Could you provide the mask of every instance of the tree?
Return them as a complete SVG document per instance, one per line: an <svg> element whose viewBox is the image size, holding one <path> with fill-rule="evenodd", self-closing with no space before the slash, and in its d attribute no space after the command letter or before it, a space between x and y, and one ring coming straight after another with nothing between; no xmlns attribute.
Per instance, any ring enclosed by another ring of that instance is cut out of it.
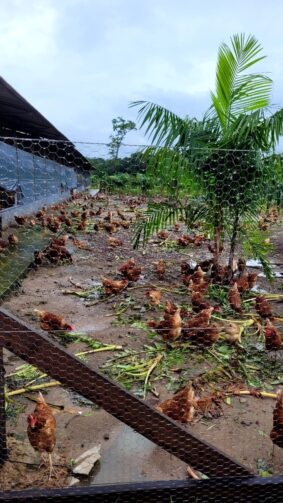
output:
<svg viewBox="0 0 283 503"><path fill-rule="evenodd" d="M129 120L125 120L121 117L117 117L112 120L113 129L113 133L110 137L111 141L108 145L110 154L113 159L118 159L119 150L124 139L127 133L132 130L136 130L136 125L133 121Z"/></svg>
<svg viewBox="0 0 283 503"><path fill-rule="evenodd" d="M151 138L152 146L144 152L150 162L152 171L157 175L162 173L163 178L177 178L187 190L187 194L191 196L190 204L185 208L181 205L172 209L154 208L146 223L137 228L136 239L137 245L142 235L146 238L160 226L166 226L167 219L177 218L183 211L188 215L187 224L194 223L188 219L200 214L205 215L206 222L211 225L213 231L214 251L214 264L218 266L221 250L221 240L229 232L230 244L229 264L231 269L238 237L244 220L255 221L259 207L263 202L267 185L273 168L272 162L266 162L265 154L273 150L283 132L283 109L270 113L270 99L273 81L263 73L251 73L250 69L264 58L261 46L254 36L234 35L231 39L231 48L224 43L219 47L216 75L216 92L211 94L211 105L202 120L183 118L156 104L148 102L134 102L131 106L138 106L141 127L146 126L146 133ZM193 193L190 188L192 184L194 188ZM199 209L193 212L194 207Z"/></svg>

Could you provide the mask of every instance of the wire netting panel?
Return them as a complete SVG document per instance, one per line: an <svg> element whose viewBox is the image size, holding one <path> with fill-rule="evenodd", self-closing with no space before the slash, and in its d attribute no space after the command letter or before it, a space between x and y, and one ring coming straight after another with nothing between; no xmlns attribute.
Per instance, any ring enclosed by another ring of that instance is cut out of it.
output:
<svg viewBox="0 0 283 503"><path fill-rule="evenodd" d="M45 490L67 488L64 498L85 501L93 495L97 501L242 501L280 501L283 435L282 350L282 287L281 156L260 156L259 152L197 149L182 154L155 149L141 153L140 147L122 145L118 158L110 157L108 145L3 138L0 144L0 189L2 228L0 243L0 343L3 348L3 361L0 366L0 439L1 453L0 486L10 493L29 487L40 489L32 498L52 498ZM40 407L48 414L40 417ZM40 453L44 462L40 467Z"/></svg>

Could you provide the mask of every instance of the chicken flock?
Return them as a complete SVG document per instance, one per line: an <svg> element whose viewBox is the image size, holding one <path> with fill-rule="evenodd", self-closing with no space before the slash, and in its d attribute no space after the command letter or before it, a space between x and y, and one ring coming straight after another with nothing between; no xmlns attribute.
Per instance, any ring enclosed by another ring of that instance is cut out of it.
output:
<svg viewBox="0 0 283 503"><path fill-rule="evenodd" d="M164 305L162 319L147 321L148 326L157 332L168 346L168 350L177 341L191 342L200 347L214 346L221 338L232 344L240 344L244 326L232 320L221 319L221 306L211 300L209 296L210 285L221 285L227 290L227 300L232 311L238 316L244 317L243 297L253 289L257 281L257 274L248 271L244 259L240 258L232 274L227 266L215 265L212 259L203 260L193 266L187 261L180 262L180 281L187 293L190 304L187 309L180 306L172 300L163 301L162 286L150 285L145 292L145 299L150 309L157 313ZM49 209L44 207L36 213L35 218L16 216L15 221L19 227L40 225L55 234L45 248L34 253L34 263L36 267L46 264L57 264L74 261L67 243L77 248L92 251L91 246L75 237L76 232L92 231L97 232L105 231L108 235L108 247L113 248L123 247L123 240L113 236L119 229L128 229L133 220L127 217L121 209L105 211L102 206L96 208L94 197L87 196L73 196L72 201L76 203L76 209L69 209L69 201L53 206ZM56 441L56 422L52 411L40 393L34 412L28 416L27 434L30 442L36 451L49 453L49 478L52 474L52 454ZM156 406L159 411L183 422L191 422L196 411L208 406L201 397L196 396L194 387L190 384L180 390L171 398ZM266 351L279 351L283 349L281 333L276 325L276 316L268 299L263 295L254 295L255 317L264 337ZM100 277L105 297L116 296L125 291L142 278L145 273L145 267L138 264L133 257L118 266L116 277ZM42 329L49 332L74 330L74 326L58 315L46 311L35 310ZM283 448L283 391L278 391L276 404L273 415L273 428L270 435L273 444ZM209 251L213 253L213 248L202 233L189 235L183 234L176 239L176 246L181 247L207 245ZM168 265L163 258L152 262L151 271L160 282L166 278ZM0 239L0 252L18 245L19 239L15 234L9 234L7 241ZM138 206L145 202L144 198L133 198L127 201L131 210L135 211ZM161 243L169 238L169 231L161 231L156 235ZM215 393L209 400L217 410L220 397ZM181 224L177 223L173 230L179 233ZM261 220L261 226L268 225L268 221ZM272 214L269 218L279 218Z"/></svg>

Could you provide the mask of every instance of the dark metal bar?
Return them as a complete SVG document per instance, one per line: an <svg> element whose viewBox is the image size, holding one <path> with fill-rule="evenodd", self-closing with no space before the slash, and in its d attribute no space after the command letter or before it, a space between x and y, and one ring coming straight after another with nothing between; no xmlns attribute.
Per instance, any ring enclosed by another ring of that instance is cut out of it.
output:
<svg viewBox="0 0 283 503"><path fill-rule="evenodd" d="M132 484L122 484L102 485L57 489L39 489L20 491L0 492L0 502L16 501L20 503L49 503L56 502L81 503L93 501L97 503L188 503L212 503L225 501L230 503L259 503L263 502L282 503L283 499L283 476L268 478L255 477L249 478L229 477L198 481L187 480L181 481L167 481L141 482Z"/></svg>
<svg viewBox="0 0 283 503"><path fill-rule="evenodd" d="M5 401L5 372L3 358L3 348L4 347L0 346L0 467L7 458L7 453L6 432L6 424Z"/></svg>
<svg viewBox="0 0 283 503"><path fill-rule="evenodd" d="M108 412L147 438L196 469L212 477L233 475L244 476L251 476L250 470L235 461L228 456L202 440L191 432L180 426L169 418L161 414L137 398L103 375L83 363L45 335L29 326L6 311L0 309L0 343L21 358L58 380L65 386L77 392L102 407Z"/></svg>

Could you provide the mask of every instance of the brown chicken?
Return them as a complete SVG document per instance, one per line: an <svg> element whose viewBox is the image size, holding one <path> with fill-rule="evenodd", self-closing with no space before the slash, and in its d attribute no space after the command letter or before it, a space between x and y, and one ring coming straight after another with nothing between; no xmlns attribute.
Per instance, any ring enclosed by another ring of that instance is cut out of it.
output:
<svg viewBox="0 0 283 503"><path fill-rule="evenodd" d="M164 414L165 414L175 420L178 420L184 423L192 422L194 417L197 404L194 391L191 384L189 384L180 390L170 399L168 399L161 403L156 406L156 409Z"/></svg>
<svg viewBox="0 0 283 503"><path fill-rule="evenodd" d="M232 322L230 323L224 323L224 325L222 328L223 333L226 341L233 344L240 343L241 341L242 328L240 324L237 324Z"/></svg>
<svg viewBox="0 0 283 503"><path fill-rule="evenodd" d="M185 261L182 261L180 265L181 269L181 274L184 275L190 276L195 272L195 268L189 263Z"/></svg>
<svg viewBox="0 0 283 503"><path fill-rule="evenodd" d="M254 287L257 281L257 278L258 274L256 273L248 273L244 272L240 274L240 275L236 280L239 292L242 293L249 290Z"/></svg>
<svg viewBox="0 0 283 503"><path fill-rule="evenodd" d="M237 262L238 271L241 273L243 273L246 269L246 260L244 258L240 257Z"/></svg>
<svg viewBox="0 0 283 503"><path fill-rule="evenodd" d="M240 314L244 313L243 312L241 305L241 297L238 289L238 285L236 281L233 286L230 289L228 293L228 300L232 309Z"/></svg>
<svg viewBox="0 0 283 503"><path fill-rule="evenodd" d="M14 216L14 218L17 224L20 225L25 225L27 222L28 218L24 216L25 217L18 216Z"/></svg>
<svg viewBox="0 0 283 503"><path fill-rule="evenodd" d="M188 285L193 284L193 282L191 278L192 278L192 274L183 274L182 277L182 281L185 286L190 286Z"/></svg>
<svg viewBox="0 0 283 503"><path fill-rule="evenodd" d="M136 266L135 264L135 260L131 257L126 263L121 266L120 266L119 270L123 276L129 280L130 281L135 281L135 282L139 280L141 273L141 268Z"/></svg>
<svg viewBox="0 0 283 503"><path fill-rule="evenodd" d="M208 301L207 302L204 298L202 293L198 291L195 291L192 295L192 296L191 300L193 309L195 312L199 312L212 306L211 305Z"/></svg>
<svg viewBox="0 0 283 503"><path fill-rule="evenodd" d="M87 225L87 221L86 220L82 220L77 226L77 230L79 231L83 231L85 230Z"/></svg>
<svg viewBox="0 0 283 503"><path fill-rule="evenodd" d="M199 265L196 270L193 274L191 278L194 283L202 283L206 274Z"/></svg>
<svg viewBox="0 0 283 503"><path fill-rule="evenodd" d="M70 331L74 330L74 326L71 325L67 323L63 317L47 311L34 309L39 318L40 322L40 326L43 330L48 331L54 331L58 330L63 331Z"/></svg>
<svg viewBox="0 0 283 503"><path fill-rule="evenodd" d="M120 239L112 237L109 237L108 240L109 246L114 247L118 247L123 245L123 241Z"/></svg>
<svg viewBox="0 0 283 503"><path fill-rule="evenodd" d="M41 453L41 460L44 452L48 452L49 462L49 479L50 479L53 471L52 458L52 453L54 449L56 441L56 421L49 406L46 403L40 391L37 399L37 403L33 413L28 416L27 419L28 424L27 431L28 438L30 443L35 450Z"/></svg>
<svg viewBox="0 0 283 503"><path fill-rule="evenodd" d="M167 301L163 320L157 323L156 328L157 332L161 332L160 333L164 341L170 342L174 341L180 337L181 333L181 328L182 320L180 314L180 309L176 305L169 301Z"/></svg>
<svg viewBox="0 0 283 503"><path fill-rule="evenodd" d="M213 245L210 243L208 243L207 247L209 251L213 254L215 253L215 250L214 245ZM219 250L220 255L222 253L224 249L223 245L220 245Z"/></svg>
<svg viewBox="0 0 283 503"><path fill-rule="evenodd" d="M130 225L130 222L128 221L120 221L120 223L119 223L124 229L128 229Z"/></svg>
<svg viewBox="0 0 283 503"><path fill-rule="evenodd" d="M100 231L98 230L104 229L104 227L103 223L99 222L95 222L97 223L94 223L93 228L95 231Z"/></svg>
<svg viewBox="0 0 283 503"><path fill-rule="evenodd" d="M204 240L204 236L200 235L196 236L195 236L193 245L198 247L201 246Z"/></svg>
<svg viewBox="0 0 283 503"><path fill-rule="evenodd" d="M219 264L213 264L211 270L211 278L213 283L216 284L228 284L230 281L231 272L228 266L223 266Z"/></svg>
<svg viewBox="0 0 283 503"><path fill-rule="evenodd" d="M199 345L206 346L210 346L219 340L220 334L220 329L217 323L207 323L199 326L199 328L190 329L186 334L189 339ZM189 324L189 323L185 326L185 332Z"/></svg>
<svg viewBox="0 0 283 503"><path fill-rule="evenodd" d="M99 207L97 211L95 212L95 216L100 216L101 215L103 210L102 211L102 207Z"/></svg>
<svg viewBox="0 0 283 503"><path fill-rule="evenodd" d="M128 269L127 274L126 276L129 281L136 282L140 279L141 273L141 268L139 267L134 267L130 269Z"/></svg>
<svg viewBox="0 0 283 503"><path fill-rule="evenodd" d="M37 265L42 265L43 261L44 263L45 254L41 251L34 251L34 259L33 263Z"/></svg>
<svg viewBox="0 0 283 503"><path fill-rule="evenodd" d="M122 219L120 220L126 221L127 219L121 210L117 209L117 215Z"/></svg>
<svg viewBox="0 0 283 503"><path fill-rule="evenodd" d="M8 241L10 245L15 246L19 241L18 237L14 234L9 234L8 237Z"/></svg>
<svg viewBox="0 0 283 503"><path fill-rule="evenodd" d="M112 223L113 217L113 212L111 211L110 210L104 218L104 221L111 223Z"/></svg>
<svg viewBox="0 0 283 503"><path fill-rule="evenodd" d="M35 217L36 215L36 218L41 219L45 216L45 212L41 210L40 210L36 213Z"/></svg>
<svg viewBox="0 0 283 503"><path fill-rule="evenodd" d="M275 408L273 412L273 429L271 430L270 437L273 443L273 453L272 453L274 456L274 448L276 444L279 448L283 448L283 390L279 390L277 393L277 400Z"/></svg>
<svg viewBox="0 0 283 503"><path fill-rule="evenodd" d="M184 327L183 331L188 337L192 337L198 334L199 331L208 327L211 317L212 313L214 309L211 305L209 308L204 309L201 311L195 316L189 319Z"/></svg>
<svg viewBox="0 0 283 503"><path fill-rule="evenodd" d="M44 251L45 258L50 262L54 264L57 264L62 261L72 262L72 256L70 252L68 251L66 247L53 245L46 248Z"/></svg>
<svg viewBox="0 0 283 503"><path fill-rule="evenodd" d="M271 320L271 322L274 318L274 314L273 316L271 305L270 304L265 297L259 296L255 298L255 308L257 312L260 316L261 317L266 319L267 318Z"/></svg>
<svg viewBox="0 0 283 503"><path fill-rule="evenodd" d="M79 217L79 211L75 210L73 211L71 211L71 215L74 219L75 218Z"/></svg>
<svg viewBox="0 0 283 503"><path fill-rule="evenodd" d="M129 282L128 279L118 280L114 280L104 277L102 277L102 283L104 290L105 295L109 296L107 295L117 294L126 288L127 288Z"/></svg>
<svg viewBox="0 0 283 503"><path fill-rule="evenodd" d="M134 258L130 258L126 263L122 264L119 268L120 273L124 275L126 275L127 271L132 268L135 267L135 260Z"/></svg>
<svg viewBox="0 0 283 503"><path fill-rule="evenodd" d="M167 231L160 231L157 233L157 237L162 240L164 240L168 239L169 236L169 232Z"/></svg>
<svg viewBox="0 0 283 503"><path fill-rule="evenodd" d="M152 289L146 292L146 297L148 298L150 306L156 306L160 305L161 297L161 293L159 290L155 289Z"/></svg>
<svg viewBox="0 0 283 503"><path fill-rule="evenodd" d="M282 349L283 349L282 341L280 332L272 323L268 318L266 322L265 333L265 346L267 350L272 351L276 351Z"/></svg>
<svg viewBox="0 0 283 503"><path fill-rule="evenodd" d="M258 273L249 273L248 275L249 289L251 289L256 285L258 276Z"/></svg>
<svg viewBox="0 0 283 503"><path fill-rule="evenodd" d="M116 233L118 229L117 230L117 226L113 223L105 223L103 226L103 227L109 234Z"/></svg>
<svg viewBox="0 0 283 503"><path fill-rule="evenodd" d="M243 273L235 280L235 284L237 284L238 291L241 293L248 291L250 287L249 286L249 282L248 275L247 273Z"/></svg>
<svg viewBox="0 0 283 503"><path fill-rule="evenodd" d="M72 227L73 224L70 218L66 217L65 216L64 224L68 227Z"/></svg>
<svg viewBox="0 0 283 503"><path fill-rule="evenodd" d="M51 219L50 216L47 220L47 227L51 232L56 233L60 230L61 226L61 222L57 218Z"/></svg>
<svg viewBox="0 0 283 503"><path fill-rule="evenodd" d="M188 288L188 292L194 294L192 293L198 292L203 294L207 292L210 282L203 279L200 281L196 283L191 279L189 281Z"/></svg>
<svg viewBox="0 0 283 503"><path fill-rule="evenodd" d="M198 266L199 267L205 272L210 272L213 264L213 260L211 259L207 259L198 263L197 267L196 265L196 270Z"/></svg>
<svg viewBox="0 0 283 503"><path fill-rule="evenodd" d="M190 235L183 235L177 239L176 242L177 245L182 247L186 247L195 242L195 240L194 238L189 236Z"/></svg>
<svg viewBox="0 0 283 503"><path fill-rule="evenodd" d="M165 263L164 259L161 259L157 262L153 262L157 276L158 276L159 280L163 280L164 279L165 271Z"/></svg>
<svg viewBox="0 0 283 503"><path fill-rule="evenodd" d="M82 212L80 217L81 219L81 221L86 221L89 216L89 211L86 210Z"/></svg>

